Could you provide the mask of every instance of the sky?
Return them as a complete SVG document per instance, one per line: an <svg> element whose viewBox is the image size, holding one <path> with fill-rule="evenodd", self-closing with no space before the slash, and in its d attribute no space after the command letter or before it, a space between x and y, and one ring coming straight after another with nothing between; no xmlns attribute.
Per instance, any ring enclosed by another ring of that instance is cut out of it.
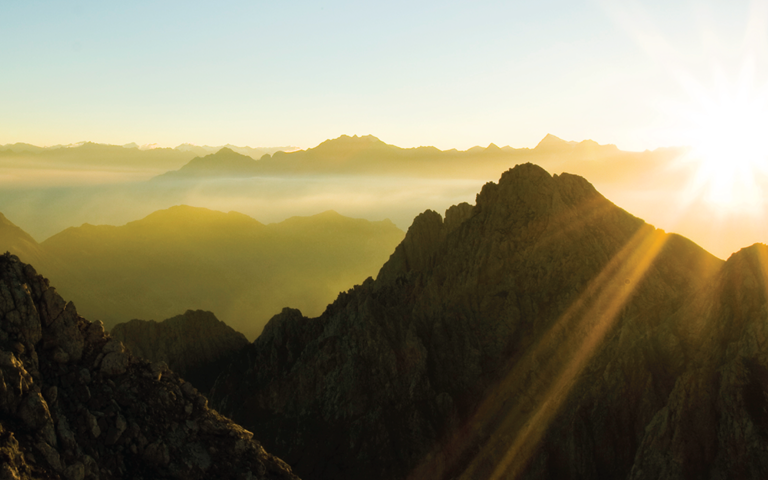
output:
<svg viewBox="0 0 768 480"><path fill-rule="evenodd" d="M444 149L490 144L532 147L549 132L567 140L592 139L632 151L687 144L702 136L695 119L711 100L738 94L763 110L768 74L768 2L676 1L424 1L420 2L182 1L33 1L0 3L0 144L22 142L43 146L88 141L116 144L193 144L309 147L342 134L371 134L400 147L431 145Z"/></svg>

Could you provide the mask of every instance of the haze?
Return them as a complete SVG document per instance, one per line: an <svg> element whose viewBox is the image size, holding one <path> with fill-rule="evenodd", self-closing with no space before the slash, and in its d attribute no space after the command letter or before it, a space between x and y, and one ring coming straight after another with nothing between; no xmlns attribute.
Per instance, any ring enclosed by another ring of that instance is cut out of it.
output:
<svg viewBox="0 0 768 480"><path fill-rule="evenodd" d="M122 225L179 204L242 213L266 223L333 210L342 215L374 221L389 219L405 231L414 216L427 208L441 210L463 201L472 203L478 188L518 162L535 162L555 173L566 171L584 176L617 205L666 230L686 235L722 259L746 245L768 239L765 198L768 145L761 134L768 130L768 2L633 3L547 1L529 5L490 2L363 5L340 2L275 4L240 2L189 5L181 2L114 4L83 2L40 6L33 2L2 4L0 13L7 23L0 33L0 62L4 67L0 84L0 211L39 242L69 227L90 224ZM205 169L189 177L195 161L217 152L223 146L260 164L252 171ZM373 138L382 145L355 144L356 157L335 140ZM581 147L533 148L548 138L565 139ZM265 158L279 151L295 153Z"/></svg>
<svg viewBox="0 0 768 480"><path fill-rule="evenodd" d="M369 4L341 2L175 2L2 2L0 16L8 21L0 33L0 65L4 66L0 82L0 144L22 141L36 145L68 144L85 140L121 145L133 142L173 147L182 143L265 146L295 145L306 149L341 134L373 134L395 145L466 149L491 143L532 148L548 132L573 141L590 138L629 151L690 144L696 124L688 114L702 109L701 91L714 97L721 84L737 91L742 70L756 88L766 84L765 2L618 2L552 0L543 2L436 2Z"/></svg>

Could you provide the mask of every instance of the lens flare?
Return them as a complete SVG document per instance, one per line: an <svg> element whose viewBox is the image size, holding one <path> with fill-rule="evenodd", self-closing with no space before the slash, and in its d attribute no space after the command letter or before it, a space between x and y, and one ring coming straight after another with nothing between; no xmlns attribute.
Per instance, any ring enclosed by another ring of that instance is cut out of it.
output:
<svg viewBox="0 0 768 480"><path fill-rule="evenodd" d="M696 164L696 174L686 192L689 197L698 197L719 207L721 211L754 210L761 207L764 200L763 189L768 171L768 144L765 140L765 134L768 130L768 88L755 89L752 62L747 61L741 70L738 81L731 85L722 73L717 75L714 88L707 90L700 84L690 81L684 84L694 101L692 105L680 112L686 125L681 134L693 149L685 160Z"/></svg>

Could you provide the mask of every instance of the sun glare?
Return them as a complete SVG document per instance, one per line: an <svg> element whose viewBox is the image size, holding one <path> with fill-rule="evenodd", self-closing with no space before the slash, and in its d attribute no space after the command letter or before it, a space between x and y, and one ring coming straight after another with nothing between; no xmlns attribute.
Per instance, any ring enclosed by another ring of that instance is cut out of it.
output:
<svg viewBox="0 0 768 480"><path fill-rule="evenodd" d="M697 106L685 114L688 125L684 132L687 141L693 148L688 159L699 164L696 176L691 186L691 194L695 194L725 210L736 209L754 209L763 203L763 178L768 171L768 144L765 140L765 134L768 130L768 109L765 92L753 89L742 73L742 78L738 85L730 86L723 80L719 81L715 92L707 92L699 87L694 89Z"/></svg>

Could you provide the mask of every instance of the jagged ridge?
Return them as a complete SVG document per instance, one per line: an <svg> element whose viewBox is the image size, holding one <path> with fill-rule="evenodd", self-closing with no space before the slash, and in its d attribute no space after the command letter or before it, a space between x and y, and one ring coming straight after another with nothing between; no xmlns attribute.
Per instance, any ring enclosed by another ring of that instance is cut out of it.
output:
<svg viewBox="0 0 768 480"><path fill-rule="evenodd" d="M250 433L208 407L206 398L166 367L133 357L122 344L105 333L101 322L92 323L79 316L73 304L62 299L44 278L9 253L0 257L0 477L5 478L57 478L61 475L68 479L149 478L296 478L282 461L266 453Z"/></svg>
<svg viewBox="0 0 768 480"><path fill-rule="evenodd" d="M513 438L528 438L527 420L545 415L547 420L514 463L536 478L596 477L627 478L644 428L663 404L663 395L644 402L642 393L614 404L591 391L615 353L617 335L635 320L663 316L681 299L706 285L723 263L686 239L659 231L607 201L583 178L566 174L554 177L535 165L525 164L504 173L498 183L485 184L474 206L462 205L448 210L445 220L430 210L417 217L401 244L377 276L343 294L318 318L309 320L290 308L273 318L260 336L216 382L211 401L245 425L258 426L275 450L306 478L454 478L486 478L502 463ZM591 445L568 429L588 405L603 402L600 408L583 415L600 426ZM600 415L613 415L617 420L608 425L599 424ZM543 465L527 463L532 459L547 459ZM672 382L667 375L659 382Z"/></svg>

